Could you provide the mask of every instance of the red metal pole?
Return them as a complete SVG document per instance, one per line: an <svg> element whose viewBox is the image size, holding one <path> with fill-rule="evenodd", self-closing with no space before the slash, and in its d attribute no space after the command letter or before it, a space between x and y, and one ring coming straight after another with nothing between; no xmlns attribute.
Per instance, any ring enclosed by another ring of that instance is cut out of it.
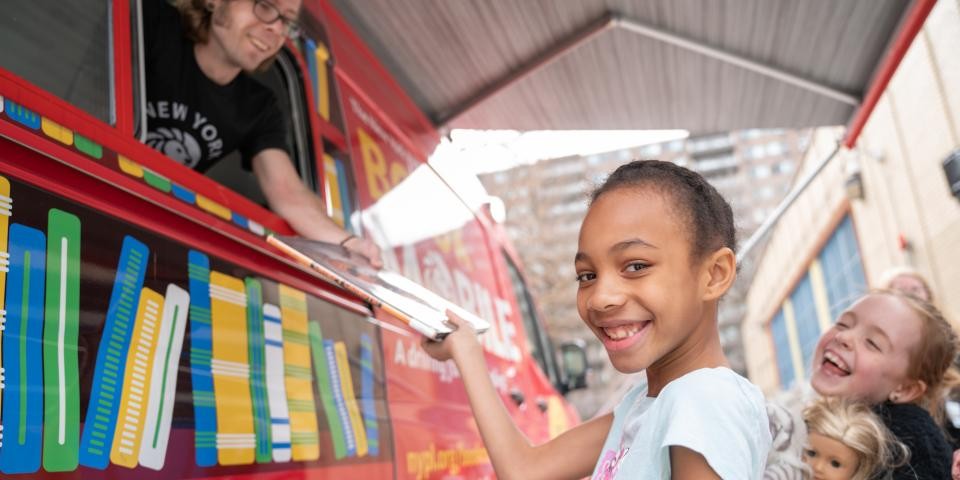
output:
<svg viewBox="0 0 960 480"><path fill-rule="evenodd" d="M842 144L847 148L852 148L855 144L864 127L880 98L887 87L892 77L935 4L937 0L917 0L912 5L887 53L876 71L876 75L871 83L862 103L848 124L847 132Z"/></svg>

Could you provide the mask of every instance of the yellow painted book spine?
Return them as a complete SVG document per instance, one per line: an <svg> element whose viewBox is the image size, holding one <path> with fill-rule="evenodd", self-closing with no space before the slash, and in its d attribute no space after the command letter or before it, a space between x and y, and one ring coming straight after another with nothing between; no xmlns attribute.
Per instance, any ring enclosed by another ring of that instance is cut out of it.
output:
<svg viewBox="0 0 960 480"><path fill-rule="evenodd" d="M124 378L118 419L115 430L110 458L112 463L129 468L137 467L148 401L150 394L150 374L158 338L158 327L162 312L164 300L162 295L148 288L142 288L132 335L126 358L126 368Z"/></svg>
<svg viewBox="0 0 960 480"><path fill-rule="evenodd" d="M280 284L280 306L283 331L285 384L288 402L290 422L292 459L296 461L313 460L319 458L320 450L319 446L318 423L313 391L313 376L311 368L306 295L302 292Z"/></svg>
<svg viewBox="0 0 960 480"><path fill-rule="evenodd" d="M211 369L213 377L217 432L216 439L218 464L223 465L240 465L253 463L255 459L255 438L252 399L250 392L250 371L246 314L247 302L244 281L212 270L210 277L211 316L212 328L212 352Z"/></svg>

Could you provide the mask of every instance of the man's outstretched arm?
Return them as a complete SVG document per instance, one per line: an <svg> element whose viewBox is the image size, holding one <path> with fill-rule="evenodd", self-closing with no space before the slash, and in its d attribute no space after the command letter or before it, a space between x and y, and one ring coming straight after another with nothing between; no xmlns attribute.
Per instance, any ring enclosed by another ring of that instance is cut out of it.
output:
<svg viewBox="0 0 960 480"><path fill-rule="evenodd" d="M350 234L343 229L327 216L324 204L321 198L305 187L295 169L287 153L281 149L264 149L252 158L252 169L267 200L271 209L289 223L298 234L306 238L331 243L340 243L347 239L343 245L351 251L364 255L378 268L383 266L379 248L370 240L356 237L349 238Z"/></svg>

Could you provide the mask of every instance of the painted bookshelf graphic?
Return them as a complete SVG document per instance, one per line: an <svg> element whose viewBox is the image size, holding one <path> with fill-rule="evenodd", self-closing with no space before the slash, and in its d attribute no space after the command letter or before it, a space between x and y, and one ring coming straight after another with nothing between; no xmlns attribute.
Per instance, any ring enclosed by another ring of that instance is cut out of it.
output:
<svg viewBox="0 0 960 480"><path fill-rule="evenodd" d="M313 460L319 458L319 438L317 418L313 392L313 378L311 370L306 296L303 292L281 284L279 290L284 343L284 365L285 383L290 419L292 459L296 461Z"/></svg>
<svg viewBox="0 0 960 480"><path fill-rule="evenodd" d="M202 253L191 250L188 255L188 266L190 301L189 317L191 338L190 353L191 376L195 422L195 456L197 465L203 467L217 465L217 447L216 443L217 421L213 379L211 370L212 338L209 259Z"/></svg>
<svg viewBox="0 0 960 480"><path fill-rule="evenodd" d="M9 227L9 244L10 260L5 302L8 313L3 340L4 364L7 368L3 393L2 427L6 434L0 454L0 471L7 474L32 473L39 470L41 462L43 407L42 338L46 239L44 233L39 230L15 223Z"/></svg>
<svg viewBox="0 0 960 480"><path fill-rule="evenodd" d="M10 258L8 246L9 223L13 208L13 200L11 195L10 184L6 177L0 176L0 389L2 389L4 384L4 375L2 349L2 343L3 327L6 321L5 298L5 294L7 279L7 275L10 265ZM0 448L2 448L3 432L0 424ZM2 395L0 395L0 412L2 412ZM0 97L0 104L2 104L2 97Z"/></svg>
<svg viewBox="0 0 960 480"><path fill-rule="evenodd" d="M331 375L327 363L327 358L325 353L321 327L318 323L313 322L309 323L309 337L315 374L317 378L317 388L328 425L330 431L336 460L347 456L347 448L346 435L333 393L333 387L331 381Z"/></svg>
<svg viewBox="0 0 960 480"><path fill-rule="evenodd" d="M263 307L265 347L265 363L269 411L271 427L272 457L274 462L289 462L291 458L291 439L290 420L284 374L284 350L281 311L276 305L265 303Z"/></svg>
<svg viewBox="0 0 960 480"><path fill-rule="evenodd" d="M360 355L361 379L360 406L367 440L369 455L374 456L379 456L379 440L377 416L374 397L374 381L375 375L373 367L373 360L374 344L372 339L367 333L362 333L360 337Z"/></svg>
<svg viewBox="0 0 960 480"><path fill-rule="evenodd" d="M323 339L323 353L327 369L329 373L329 384L327 387L331 393L339 422L343 430L346 452L346 456L351 457L357 456L357 439L353 428L342 388L341 373L335 351L335 344L333 340Z"/></svg>
<svg viewBox="0 0 960 480"><path fill-rule="evenodd" d="M356 454L359 458L368 455L368 444L365 430L358 406L347 354L344 342L334 342L334 348L336 361L340 376L341 388L352 428L356 439Z"/></svg>
<svg viewBox="0 0 960 480"><path fill-rule="evenodd" d="M211 364L217 420L216 444L218 453L218 460L221 465L238 465L254 463L255 457L255 439L251 393L246 310L247 304L244 282L240 279L212 270L210 277L211 318L212 326L212 353Z"/></svg>
<svg viewBox="0 0 960 480"><path fill-rule="evenodd" d="M139 453L139 465L155 470L161 470L164 464L170 433L177 381L177 374L186 328L190 297L187 291L173 284L169 284L166 290L158 336L159 341L152 362L152 371L150 375L150 389L143 432L143 437Z"/></svg>
<svg viewBox="0 0 960 480"><path fill-rule="evenodd" d="M79 459L79 424L80 398L78 358L81 222L77 216L52 208L48 213L48 224L46 274L46 306L45 310L43 364L44 376L44 409L43 468L50 472L68 472L76 469Z"/></svg>
<svg viewBox="0 0 960 480"><path fill-rule="evenodd" d="M250 367L250 393L253 404L254 427L256 438L256 463L269 463L272 457L271 434L271 427L265 371L265 347L262 290L262 286L259 280L249 277L244 280L247 299L247 323L249 340L248 344Z"/></svg>
<svg viewBox="0 0 960 480"><path fill-rule="evenodd" d="M102 270L115 269L103 284L101 323L95 332L81 329L81 305L83 284L81 246L97 228L91 220L59 209L29 209L28 221L13 222L11 182L0 177L0 476L49 472L74 472L80 465L100 470L144 467L161 472L172 460L167 458L177 400L178 376L184 346L189 348L190 383L194 410L195 457L198 466L224 466L320 459L318 402L326 414L336 459L379 454L379 443L373 391L376 385L373 361L376 346L370 335L361 334L359 354L359 383L355 383L344 342L323 338L319 322L309 320L307 295L298 289L250 276L231 276L211 269L210 258L198 251L187 252L188 291L171 282L159 293L157 270L147 267L161 261L150 254L165 247L130 235L119 235L119 253L105 265L92 264ZM81 396L80 343L89 344L88 395ZM263 298L280 298L276 305ZM87 407L81 419L81 400Z"/></svg>
<svg viewBox="0 0 960 480"><path fill-rule="evenodd" d="M135 313L143 284L149 250L144 244L130 236L124 236L122 248L102 337L98 348L94 378L80 445L80 465L101 469L107 468L120 406L120 391L126 367L124 360L129 348Z"/></svg>
<svg viewBox="0 0 960 480"><path fill-rule="evenodd" d="M161 294L148 288L142 288L134 325L129 350L126 357L126 371L124 376L120 407L110 456L112 463L132 469L138 465L139 451L143 433L143 427L146 413L145 400L149 398L151 385L148 380L158 340L157 327L162 315L163 299Z"/></svg>

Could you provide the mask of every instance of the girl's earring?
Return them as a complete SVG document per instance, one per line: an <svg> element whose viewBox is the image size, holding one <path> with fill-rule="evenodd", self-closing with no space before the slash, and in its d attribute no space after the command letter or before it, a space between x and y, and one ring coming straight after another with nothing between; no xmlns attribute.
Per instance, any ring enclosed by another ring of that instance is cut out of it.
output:
<svg viewBox="0 0 960 480"><path fill-rule="evenodd" d="M896 403L898 400L898 395L894 394L890 396L890 401L894 403Z"/></svg>

